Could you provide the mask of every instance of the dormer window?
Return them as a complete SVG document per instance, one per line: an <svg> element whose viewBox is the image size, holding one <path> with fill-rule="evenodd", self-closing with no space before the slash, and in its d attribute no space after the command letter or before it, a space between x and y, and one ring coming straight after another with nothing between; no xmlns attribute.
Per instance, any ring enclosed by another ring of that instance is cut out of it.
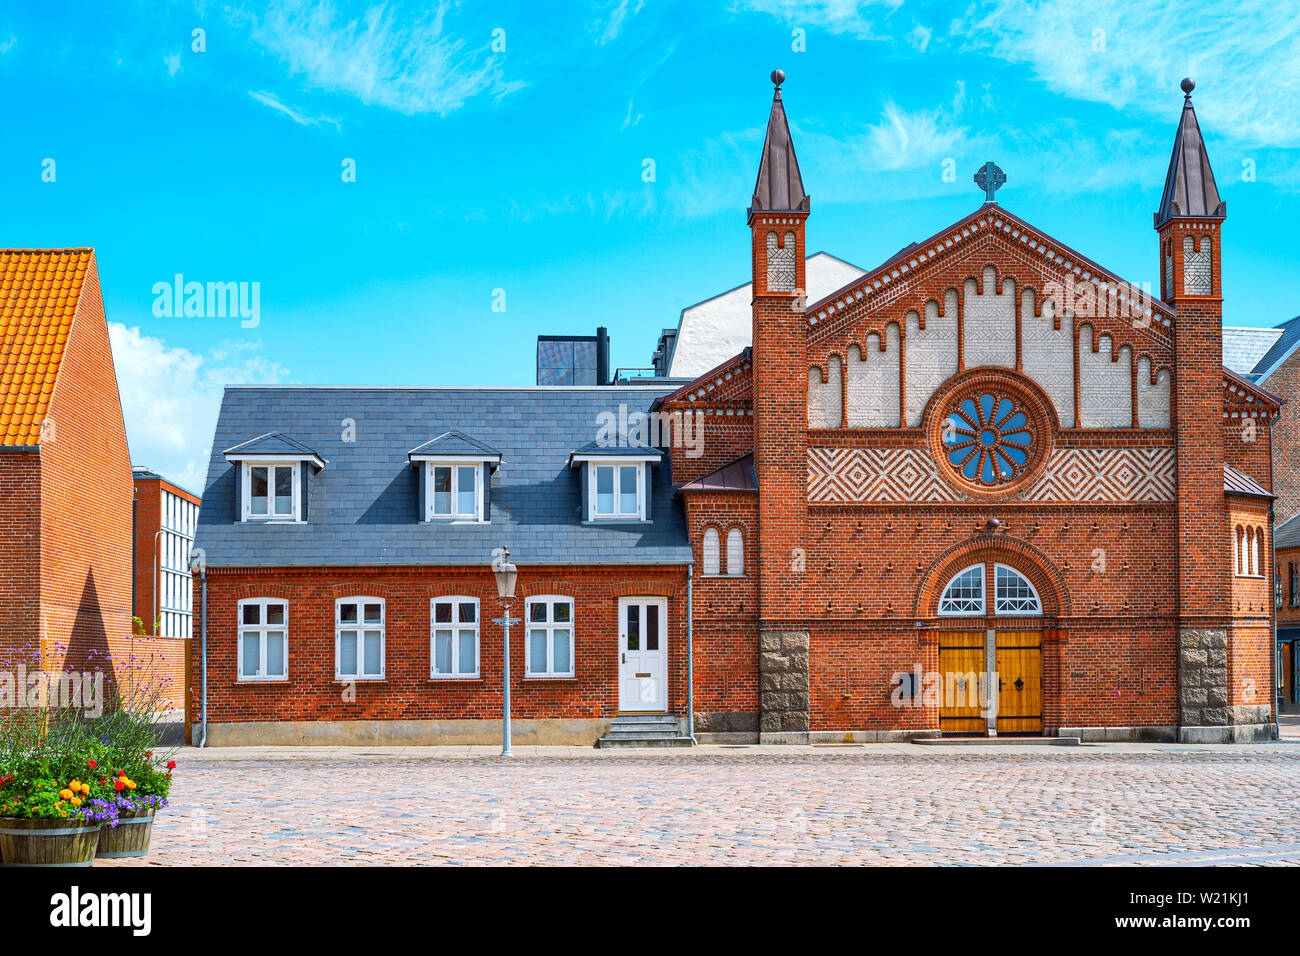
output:
<svg viewBox="0 0 1300 956"><path fill-rule="evenodd" d="M476 463L428 461L425 466L425 480L428 484L425 495L427 507L426 520L483 521L483 465Z"/></svg>
<svg viewBox="0 0 1300 956"><path fill-rule="evenodd" d="M244 463L242 467L244 490L242 500L246 502L243 520L275 520L300 521L297 503L300 497L300 467L296 462L260 464Z"/></svg>
<svg viewBox="0 0 1300 956"><path fill-rule="evenodd" d="M570 454L570 463L582 477L582 518L587 523L650 521L651 517L653 467L662 459L663 452L653 447L633 446L606 447L594 442Z"/></svg>
<svg viewBox="0 0 1300 956"><path fill-rule="evenodd" d="M280 433L268 433L226 450L223 455L235 466L235 518L242 522L305 522L308 518L308 506L313 475L328 463L302 443Z"/></svg>
<svg viewBox="0 0 1300 956"><path fill-rule="evenodd" d="M419 475L419 520L426 522L489 522L491 518L491 474L503 461L497 450L461 432L450 430L411 450L408 459Z"/></svg>
<svg viewBox="0 0 1300 956"><path fill-rule="evenodd" d="M642 520L644 516L643 498L644 484L642 473L644 465L639 462L620 462L604 463L590 462L588 479L595 493L589 496L590 512L587 520L619 519Z"/></svg>

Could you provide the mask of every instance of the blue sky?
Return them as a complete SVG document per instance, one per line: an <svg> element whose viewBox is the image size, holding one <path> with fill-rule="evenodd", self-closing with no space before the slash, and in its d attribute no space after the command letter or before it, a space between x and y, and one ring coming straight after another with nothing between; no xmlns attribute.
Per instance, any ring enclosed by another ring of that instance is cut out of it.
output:
<svg viewBox="0 0 1300 956"><path fill-rule="evenodd" d="M472 385L532 384L535 334L611 329L615 365L645 366L661 328L675 325L681 307L748 280L749 237L744 221L770 101L770 69L786 70L785 98L812 207L808 242L866 268L967 213L982 200L969 178L986 159L998 161L1010 179L998 197L1007 208L1134 282L1153 282L1158 273L1152 222L1181 104L1180 78L1197 78L1196 106L1229 216L1224 235L1225 321L1269 326L1300 312L1293 234L1300 180L1300 28L1285 3L1151 4L1142 0L857 4L841 0L695 2L284 4L261 6L153 2L10 4L0 7L0 77L7 87L5 147L0 152L4 245L96 247L134 460L200 487L222 384L229 382ZM153 287L180 272L188 280L260 283L260 324L244 329L237 318L156 317ZM492 311L494 289L505 290L505 313ZM355 161L356 182L343 181L344 161ZM944 182L944 160L953 160L957 182ZM654 160L654 182L643 182L644 160Z"/></svg>

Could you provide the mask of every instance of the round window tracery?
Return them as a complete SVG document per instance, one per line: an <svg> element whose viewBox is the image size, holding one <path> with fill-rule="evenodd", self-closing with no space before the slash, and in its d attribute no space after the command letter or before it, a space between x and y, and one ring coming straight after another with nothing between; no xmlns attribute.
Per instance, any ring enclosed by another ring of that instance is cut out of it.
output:
<svg viewBox="0 0 1300 956"><path fill-rule="evenodd" d="M942 435L944 454L952 468L971 483L991 487L1015 481L1029 468L1034 458L1035 430L1029 413L1014 396L994 390L986 390L957 400L950 411Z"/></svg>

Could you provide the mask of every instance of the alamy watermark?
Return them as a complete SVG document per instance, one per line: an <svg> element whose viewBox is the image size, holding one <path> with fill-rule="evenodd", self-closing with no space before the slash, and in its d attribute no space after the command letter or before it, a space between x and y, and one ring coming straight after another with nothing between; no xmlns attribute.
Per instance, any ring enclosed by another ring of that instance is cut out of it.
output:
<svg viewBox="0 0 1300 956"><path fill-rule="evenodd" d="M700 458L704 451L704 416L700 410L663 412L629 411L627 404L620 404L616 411L607 410L598 413L596 444L603 448L637 447L678 448L683 450L686 458Z"/></svg>
<svg viewBox="0 0 1300 956"><path fill-rule="evenodd" d="M25 664L19 664L15 670L0 670L0 710L13 709L80 709L88 719L102 716L104 709L104 675L102 671L88 672L64 671L53 673L40 669L29 670Z"/></svg>
<svg viewBox="0 0 1300 956"><path fill-rule="evenodd" d="M160 318L211 318L240 317L242 328L256 328L260 322L260 282L210 282L186 281L182 274L176 274L172 282L164 281L157 282L152 286L154 316Z"/></svg>

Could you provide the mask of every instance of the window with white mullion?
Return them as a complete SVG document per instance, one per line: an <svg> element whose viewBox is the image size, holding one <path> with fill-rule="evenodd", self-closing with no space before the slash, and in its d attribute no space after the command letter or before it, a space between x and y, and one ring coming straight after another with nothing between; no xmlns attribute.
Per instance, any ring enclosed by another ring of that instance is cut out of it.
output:
<svg viewBox="0 0 1300 956"><path fill-rule="evenodd" d="M299 465L295 463L276 463L248 462L243 465L243 495L245 519L258 520L297 520L299 515Z"/></svg>
<svg viewBox="0 0 1300 956"><path fill-rule="evenodd" d="M938 608L938 614L956 616L978 614L983 614L985 610L985 584L984 580L985 568L982 564L966 568L953 577L942 593Z"/></svg>
<svg viewBox="0 0 1300 956"><path fill-rule="evenodd" d="M643 500L642 465L638 463L613 463L591 462L589 468L591 519L640 519L644 513Z"/></svg>
<svg viewBox="0 0 1300 956"><path fill-rule="evenodd" d="M482 520L482 492L483 470L480 464L451 462L429 462L427 473L428 489L427 498L429 519Z"/></svg>
<svg viewBox="0 0 1300 956"><path fill-rule="evenodd" d="M450 596L431 600L431 679L469 679L479 677L479 603L477 598Z"/></svg>
<svg viewBox="0 0 1300 956"><path fill-rule="evenodd" d="M573 677L574 671L573 600L566 597L543 596L529 599L526 603L526 674L533 677Z"/></svg>
<svg viewBox="0 0 1300 956"><path fill-rule="evenodd" d="M357 597L336 600L336 678L344 680L369 680L382 679L385 673L385 602L379 598Z"/></svg>
<svg viewBox="0 0 1300 956"><path fill-rule="evenodd" d="M248 599L238 602L237 666L239 681L287 680L287 602L279 599Z"/></svg>

